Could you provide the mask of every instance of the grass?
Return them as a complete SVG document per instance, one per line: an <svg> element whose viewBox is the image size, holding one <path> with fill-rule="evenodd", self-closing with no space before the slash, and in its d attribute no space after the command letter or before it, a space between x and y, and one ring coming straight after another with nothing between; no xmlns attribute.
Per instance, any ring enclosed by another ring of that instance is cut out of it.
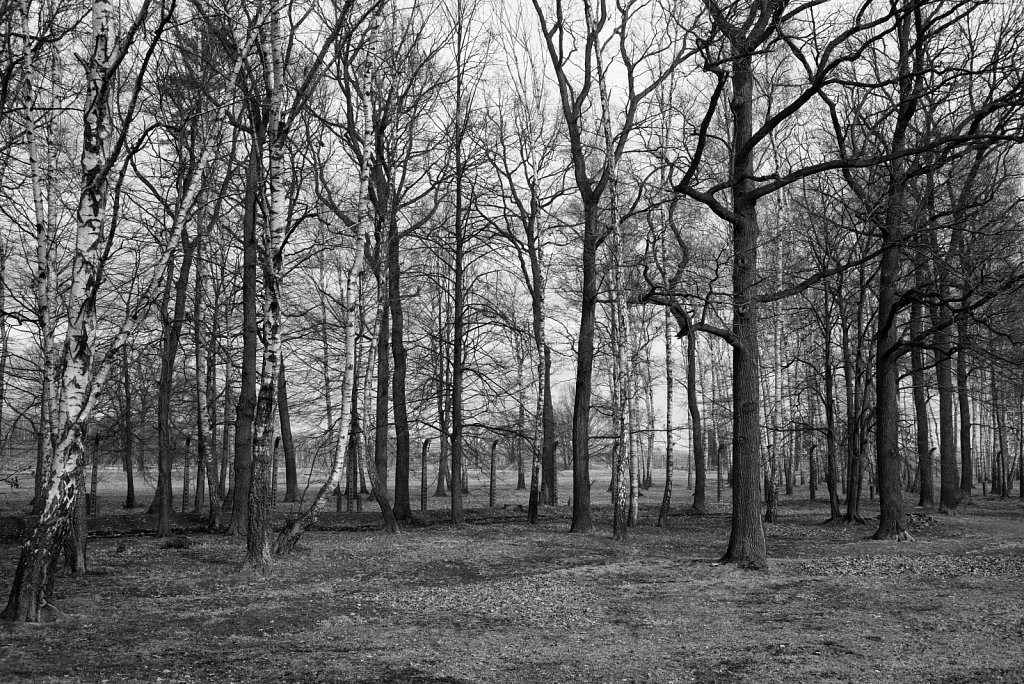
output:
<svg viewBox="0 0 1024 684"><path fill-rule="evenodd" d="M675 514L668 529L654 527L657 493L652 490L628 542L611 542L609 508L596 508L597 535L569 535L567 508L545 508L540 524L529 526L516 508L471 511L466 525L454 529L434 510L392 537L376 530L379 514L329 514L322 530L307 532L294 555L276 559L270 577L237 574L243 540L194 532L197 519L184 519L182 530L193 543L164 549L165 541L131 531L153 526L143 515L99 517L89 548L92 574L57 579L56 602L66 619L49 625L0 628L0 682L119 681L487 682L534 681L764 682L768 681L949 682L1022 681L1024 672L1024 508L1020 499L981 499L954 518L914 510L911 545L867 540L874 527L822 525L828 502L806 502L806 491L782 499L779 523L766 526L771 570L752 574L716 564L729 534L728 508L714 503L706 518ZM6 597L18 548L11 540L0 546L0 589ZM677 511L689 494L679 486ZM523 495L502 491L506 502Z"/></svg>

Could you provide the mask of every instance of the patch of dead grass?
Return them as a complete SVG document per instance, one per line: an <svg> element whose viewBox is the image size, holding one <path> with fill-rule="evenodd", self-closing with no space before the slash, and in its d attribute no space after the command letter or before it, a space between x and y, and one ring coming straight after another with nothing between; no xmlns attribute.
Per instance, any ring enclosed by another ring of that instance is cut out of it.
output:
<svg viewBox="0 0 1024 684"><path fill-rule="evenodd" d="M1009 681L1020 678L1024 633L1023 510L1014 502L981 500L954 519L938 516L915 532L919 543L901 544L869 541L872 526L820 525L827 504L783 500L781 523L767 527L771 569L768 574L743 572L714 563L727 540L729 519L721 509L706 517L673 516L669 529L653 528L656 508L644 509L641 524L623 544L609 540L609 510L597 509L598 535L570 535L564 510L547 509L539 526L526 525L519 514L476 512L461 529L427 518L392 537L377 531L373 515L333 517L329 522L336 531L309 531L295 555L276 559L269 577L252 577L234 572L244 552L242 540L187 532L191 544L173 549L148 536L109 536L92 539L88 558L107 573L58 579L56 602L70 618L46 627L0 628L0 681L102 681L504 682L515 681L759 682L782 681ZM18 548L9 542L0 548L3 578L10 578Z"/></svg>

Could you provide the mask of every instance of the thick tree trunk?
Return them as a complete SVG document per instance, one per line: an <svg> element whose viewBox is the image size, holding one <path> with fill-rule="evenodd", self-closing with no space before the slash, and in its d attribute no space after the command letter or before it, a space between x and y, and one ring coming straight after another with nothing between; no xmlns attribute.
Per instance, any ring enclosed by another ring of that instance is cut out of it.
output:
<svg viewBox="0 0 1024 684"><path fill-rule="evenodd" d="M879 526L873 538L880 539L909 539L903 507L899 470L900 465L898 435L898 369L896 351L899 339L896 326L897 279L899 274L898 236L890 234L885 240L880 272L878 315L879 324L876 367L876 440L880 506Z"/></svg>
<svg viewBox="0 0 1024 684"><path fill-rule="evenodd" d="M733 348L733 461L731 477L733 506L730 540L722 561L753 569L767 569L766 543L760 508L759 482L760 440L758 318L757 284L758 280L757 256L759 229L753 178L754 174L752 150L745 148L752 136L754 97L751 51L744 46L734 46L732 78L733 94L731 104L735 150L732 164L733 190L733 210L736 216L733 222L733 332L736 338Z"/></svg>
<svg viewBox="0 0 1024 684"><path fill-rule="evenodd" d="M899 405L898 349L900 338L898 329L899 297L898 287L904 235L906 183L906 160L898 158L890 162L886 213L882 230L882 255L879 271L876 346L876 429L877 475L880 504L879 526L873 537L878 539L913 540L907 530L900 481L900 456L898 436ZM906 136L919 101L916 85L923 77L923 66L918 63L921 52L912 47L912 35L916 17L917 33L921 30L920 9L916 7L912 15L909 11L897 19L897 30L899 103L893 131L891 152L900 154L905 148ZM940 386L945 382L940 378Z"/></svg>

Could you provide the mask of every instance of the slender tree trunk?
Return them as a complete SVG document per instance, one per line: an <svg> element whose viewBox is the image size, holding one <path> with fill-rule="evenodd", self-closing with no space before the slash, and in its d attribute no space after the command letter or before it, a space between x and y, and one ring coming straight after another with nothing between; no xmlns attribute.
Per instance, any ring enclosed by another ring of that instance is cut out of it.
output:
<svg viewBox="0 0 1024 684"><path fill-rule="evenodd" d="M449 417L450 394L446 381L448 365L444 354L438 349L445 345L439 344L433 355L437 363L437 388L436 395L439 431L439 456L437 482L434 497L447 497L448 493L449 473L449 450L450 444ZM439 330L439 339L443 332L443 325Z"/></svg>
<svg viewBox="0 0 1024 684"><path fill-rule="evenodd" d="M541 480L541 470L543 458L542 450L545 445L543 444L544 400L545 395L548 391L544 384L548 379L546 372L545 355L538 348L537 367L537 386L536 407L539 414L535 417L533 438L531 442L531 470L530 493L528 508L528 522L534 524L538 521L539 508L543 495ZM525 395L521 392L519 419L520 430L522 430L525 419ZM519 452L520 473L522 470L521 437L517 437L517 448ZM534 326L535 342L537 342L538 324L535 305L534 310ZM519 371L519 386L522 387L522 372ZM549 473L545 472L545 478L549 477ZM546 481L543 486L550 486Z"/></svg>
<svg viewBox="0 0 1024 684"><path fill-rule="evenodd" d="M995 470L998 478L998 488L993 485L993 493L998 493L1001 500L1008 497L1011 484L1007 464L1009 453L1006 424L1002 395L999 391L996 379L996 373L993 368L990 373L993 411L998 447L998 466Z"/></svg>
<svg viewBox="0 0 1024 684"><path fill-rule="evenodd" d="M284 282L284 260L286 220L284 165L287 130L283 112L284 102L284 52L280 6L273 3L269 22L271 57L271 66L269 83L270 107L267 130L269 199L268 217L261 236L262 250L259 254L263 273L263 306L262 327L263 351L256 408L253 419L250 492L247 503L248 515L246 521L247 551L240 569L263 574L267 572L271 557L270 528L273 509L270 489L275 427L275 402L277 398L283 319L281 310Z"/></svg>
<svg viewBox="0 0 1024 684"><path fill-rule="evenodd" d="M939 512L956 515L958 511L960 477L958 471L955 444L953 405L954 382L952 368L952 353L948 328L944 328L935 334L936 356L936 370L939 398L939 445L940 467L940 491ZM945 315L939 315L940 325L946 326L950 323Z"/></svg>
<svg viewBox="0 0 1024 684"><path fill-rule="evenodd" d="M552 506L557 505L558 479L558 469L556 459L555 421L551 388L551 350L545 343L544 350L544 380L543 433L543 462L544 474L543 481L548 494L547 503Z"/></svg>
<svg viewBox="0 0 1024 684"><path fill-rule="evenodd" d="M187 231L181 228L182 260L174 287L173 311L169 317L164 309L160 380L158 386L158 419L159 473L157 491L156 511L158 515L157 537L170 536L170 515L173 511L172 498L173 487L172 474L174 451L174 441L171 434L171 402L173 390L174 373L180 341L181 332L186 316L188 284L192 267L196 241L189 238ZM182 505L183 513L186 502L183 498Z"/></svg>
<svg viewBox="0 0 1024 684"><path fill-rule="evenodd" d="M968 357L970 342L966 320L961 315L957 320L957 328L958 344L956 364L956 376L960 423L959 428L961 474L960 472L959 495L960 502L965 505L971 504L974 475L973 466L972 436ZM1024 444L1024 434L1020 439Z"/></svg>
<svg viewBox="0 0 1024 684"><path fill-rule="evenodd" d="M915 345L911 351L911 376L913 384L913 397L916 421L916 438L920 484L919 507L930 507L934 505L934 493L932 451L929 441L928 400L926 389L925 362L923 349ZM920 335L922 328L922 306L915 302L912 306L911 321L911 334L916 338Z"/></svg>
<svg viewBox="0 0 1024 684"><path fill-rule="evenodd" d="M353 411L357 406L359 391L357 380L357 354L358 302L361 292L360 281L363 275L364 248L369 232L368 227L373 210L368 191L373 137L369 93L372 87L372 54L368 51L362 66L362 83L360 107L363 126L359 192L360 210L356 223L359 229L353 244L354 258L345 278L344 297L349 311L345 318L344 337L344 370L342 384L343 401L333 463L328 478L321 487L308 511L285 527L278 536L274 549L275 554L286 554L292 551L304 532L315 523L330 497L335 493L339 485L351 436L355 438L355 456L360 457L358 414ZM396 532L397 528L385 486L377 479L376 467L368 467L369 476L389 532ZM376 28L375 22L369 29L370 42L375 39Z"/></svg>
<svg viewBox="0 0 1024 684"><path fill-rule="evenodd" d="M257 400L256 369L257 341L257 264L258 260L257 241L257 204L261 181L260 177L261 157L259 145L255 144L249 154L243 221L242 322L242 365L239 394L235 408L232 516L228 534L241 535L248 529L249 499L252 473L253 431Z"/></svg>
<svg viewBox="0 0 1024 684"><path fill-rule="evenodd" d="M687 399L693 448L694 461L696 472L691 513L698 515L706 515L706 484L707 456L704 446L703 426L697 394L696 377L697 370L696 363L696 337L692 329L688 329L687 342Z"/></svg>
<svg viewBox="0 0 1024 684"><path fill-rule="evenodd" d="M830 522L839 522L842 518L840 506L835 412L835 379L832 353L831 330L831 318L829 318L824 343L825 348L824 357L824 382L825 390L824 405L826 426L826 485L829 493L830 511ZM816 482L817 473L812 470L812 483Z"/></svg>
<svg viewBox="0 0 1024 684"><path fill-rule="evenodd" d="M281 428L281 436L285 465L286 490L283 500L284 504L299 501L298 482L295 449L291 426L286 379L285 359L283 354L280 359L279 369L278 400L279 419Z"/></svg>
<svg viewBox="0 0 1024 684"><path fill-rule="evenodd" d="M430 441L430 438L423 439L421 455L421 483L420 511L426 513L428 504L428 490L427 463L427 458Z"/></svg>
<svg viewBox="0 0 1024 684"><path fill-rule="evenodd" d="M39 330L41 370L41 383L37 454L32 512L35 516L41 514L45 505L44 486L48 479L48 470L56 442L55 369L54 352L55 325L53 305L56 301L54 274L56 255L55 226L46 209L46 188L49 184L43 174L40 147L37 131L36 99L37 95L33 45L29 38L31 31L28 0L22 0L18 5L21 17L22 111L24 119L26 150L28 154L28 172L32 195L32 215L36 244L34 269L35 312ZM48 168L52 168L53 154L47 149ZM57 203L51 201L50 208L52 214Z"/></svg>
<svg viewBox="0 0 1024 684"><path fill-rule="evenodd" d="M186 435L185 440L185 450L183 456L183 467L182 490L181 511L182 515L188 514L187 508L190 496L190 486L191 474L190 467L191 435Z"/></svg>
<svg viewBox="0 0 1024 684"><path fill-rule="evenodd" d="M463 491L463 386L465 370L464 356L465 330L465 230L463 217L462 174L458 170L462 170L462 147L460 141L456 146L456 166L457 172L455 206L455 243L453 308L454 308L451 399L451 478L450 483L451 505L451 522L456 525L464 523L465 518L462 495Z"/></svg>
<svg viewBox="0 0 1024 684"><path fill-rule="evenodd" d="M673 356L671 326L672 318L670 311L666 308L664 312L665 375L666 389L666 416L665 420L666 440L665 469L665 485L657 525L659 527L668 527L673 484L674 458L673 406L674 398L674 389Z"/></svg>
<svg viewBox="0 0 1024 684"><path fill-rule="evenodd" d="M377 366L376 381L374 436L374 465L377 471L377 476L374 481L378 481L385 487L387 486L388 460L389 414L390 364L390 314L386 292L386 275L379 284L379 289L382 293L383 300L380 304L376 353Z"/></svg>
<svg viewBox="0 0 1024 684"><path fill-rule="evenodd" d="M391 314L391 345L394 363L393 374L393 394L392 401L395 424L395 515L398 520L408 520L411 515L410 484L410 457L411 445L406 394L407 354L404 342L404 316L400 283L400 272L399 237L397 220L391 219L390 224L388 259L388 298Z"/></svg>
<svg viewBox="0 0 1024 684"><path fill-rule="evenodd" d="M590 499L590 464L589 444L596 310L598 293L596 260L598 219L596 206L586 205L584 209L584 227L582 257L582 294L579 332L577 338L577 360L572 425L572 462L573 470L572 521L570 531L587 534L594 531Z"/></svg>
<svg viewBox="0 0 1024 684"><path fill-rule="evenodd" d="M523 378L523 370L527 360L527 354L522 352L522 346L517 339L516 344L517 378L516 384L518 395L518 403L516 427L516 435L512 446L517 468L517 491L526 491L525 467L523 453L523 446L525 427L526 403L526 396ZM542 397L541 379L541 374L537 374L537 397ZM540 444L535 430L532 453L536 453ZM537 368L542 371L542 358L538 358ZM539 412L538 419L535 423L535 427L540 425ZM531 498L534 496L531 481ZM539 499L539 481L537 488Z"/></svg>
<svg viewBox="0 0 1024 684"><path fill-rule="evenodd" d="M132 416L133 406L127 345L122 352L122 381L124 397L124 405L121 412L122 418L121 431L123 462L123 466L126 477L126 496L123 508L130 510L136 506L136 499L134 483L134 452Z"/></svg>
<svg viewBox="0 0 1024 684"><path fill-rule="evenodd" d="M231 416L235 412L232 379L232 373L233 367L229 356L225 364L224 393L224 401L222 419L223 426L221 437L220 461L218 487L219 494L223 507L233 507L233 499L232 484L230 480L231 472L229 457L232 447L232 434L229 428L231 424Z"/></svg>
<svg viewBox="0 0 1024 684"><path fill-rule="evenodd" d="M222 525L222 490L218 482L218 456L213 428L215 420L215 403L212 399L215 382L215 365L208 351L209 337L204 335L205 321L202 293L204 281L201 254L202 244L197 247L197 268L194 294L193 315L196 379L197 446L198 458L206 476L209 494L209 504L207 522L208 531L218 531Z"/></svg>
<svg viewBox="0 0 1024 684"><path fill-rule="evenodd" d="M489 483L489 507L492 508L495 506L495 496L496 492L495 488L496 484L496 452L499 440L493 440L491 447L490 454Z"/></svg>

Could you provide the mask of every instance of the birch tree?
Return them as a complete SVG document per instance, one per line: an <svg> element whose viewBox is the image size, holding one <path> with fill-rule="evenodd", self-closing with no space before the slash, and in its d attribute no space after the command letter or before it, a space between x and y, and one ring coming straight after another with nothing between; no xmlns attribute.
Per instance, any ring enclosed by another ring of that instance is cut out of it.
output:
<svg viewBox="0 0 1024 684"><path fill-rule="evenodd" d="M57 437L48 474L45 505L36 528L23 543L8 602L1 616L3 620L36 622L55 619L57 612L51 604L56 554L68 536L80 492L85 460L84 440L87 423L115 357L149 309L166 276L167 263L178 239L172 233L163 245L149 281L134 311L123 323L102 355L96 345L96 301L112 235L105 228L110 171L129 134L126 125L112 141L110 102L113 81L134 42L145 27L153 33L138 73L144 73L174 9L173 3L157 14L148 0L141 5L137 15L122 38L115 35L114 7L105 0L95 0L91 7L91 36L87 43L85 100L82 111L83 141L81 160L81 191L77 208L77 230L66 336L63 348L63 369L55 426ZM125 119L130 121L137 108L137 98L130 103Z"/></svg>
<svg viewBox="0 0 1024 684"><path fill-rule="evenodd" d="M373 120L370 102L374 76L374 61L378 28L377 6L361 9L351 21L354 26L367 25L366 32L358 46L363 55L356 87L351 94L358 99L359 120L362 124L361 134L362 154L360 160L357 205L351 249L352 255L341 292L345 306L343 348L343 376L340 385L342 400L333 461L327 478L318 491L308 510L283 528L274 543L274 554L290 554L301 537L316 521L337 489L345 468L346 456L353 426L352 399L357 371L356 358L361 283L365 278L365 250L374 213L369 194L369 177L373 156ZM375 469L371 466L369 473L374 494L378 499L391 531L397 531L386 490Z"/></svg>

